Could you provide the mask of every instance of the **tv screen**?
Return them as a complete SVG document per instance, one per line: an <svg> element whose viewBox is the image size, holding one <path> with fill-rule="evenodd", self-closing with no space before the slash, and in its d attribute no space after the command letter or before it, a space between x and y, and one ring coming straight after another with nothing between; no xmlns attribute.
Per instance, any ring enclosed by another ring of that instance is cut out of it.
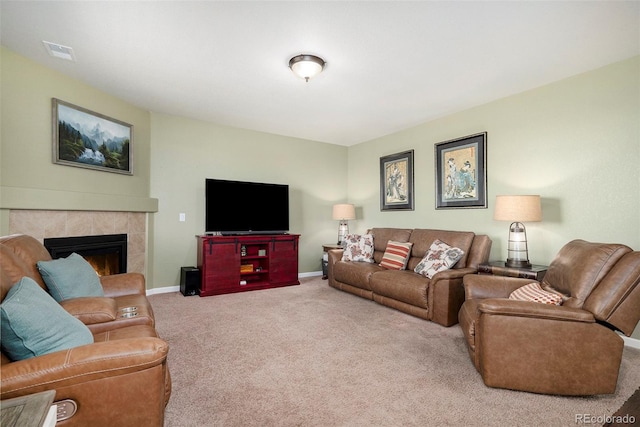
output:
<svg viewBox="0 0 640 427"><path fill-rule="evenodd" d="M289 200L288 185L223 180L215 179L206 179L205 200L205 224L207 233L238 234L277 234L289 232Z"/></svg>

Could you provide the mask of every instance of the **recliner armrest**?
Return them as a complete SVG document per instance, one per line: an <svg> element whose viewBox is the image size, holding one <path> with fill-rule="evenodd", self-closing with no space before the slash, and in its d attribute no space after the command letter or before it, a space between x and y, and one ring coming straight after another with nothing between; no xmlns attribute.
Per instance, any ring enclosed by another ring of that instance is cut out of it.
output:
<svg viewBox="0 0 640 427"><path fill-rule="evenodd" d="M116 319L117 311L117 306L116 302L113 298L103 297L79 297L61 301L60 304L64 309L82 322L87 325L112 321Z"/></svg>
<svg viewBox="0 0 640 427"><path fill-rule="evenodd" d="M526 301L503 299L485 299L478 304L478 310L483 314L501 315L552 320L567 321L573 321L587 323L595 323L595 318L592 313L578 308L565 307Z"/></svg>
<svg viewBox="0 0 640 427"><path fill-rule="evenodd" d="M328 264L331 265L338 261L340 261L342 258L344 251L343 249L332 249L328 251L327 250L328 258Z"/></svg>
<svg viewBox="0 0 640 427"><path fill-rule="evenodd" d="M515 290L525 285L535 282L535 280L502 276L471 274L465 276L463 280L465 291L465 299L507 298Z"/></svg>
<svg viewBox="0 0 640 427"><path fill-rule="evenodd" d="M100 278L104 293L106 297L114 297L135 294L146 295L145 276L139 273L122 273L113 275L101 276Z"/></svg>
<svg viewBox="0 0 640 427"><path fill-rule="evenodd" d="M147 337L142 337L102 342L96 343L9 363L2 366L2 377L0 381L0 397L4 399L23 395L45 390L71 387L75 385L112 377L120 376L147 369L165 362L169 347L167 343L159 338Z"/></svg>

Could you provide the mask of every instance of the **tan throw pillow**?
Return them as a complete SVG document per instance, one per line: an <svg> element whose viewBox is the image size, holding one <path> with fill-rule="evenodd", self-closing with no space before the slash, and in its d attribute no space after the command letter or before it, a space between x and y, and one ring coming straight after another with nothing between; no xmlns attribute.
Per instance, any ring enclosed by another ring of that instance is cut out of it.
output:
<svg viewBox="0 0 640 427"><path fill-rule="evenodd" d="M413 269L416 273L424 275L428 278L432 278L437 273L452 268L457 262L464 255L464 251L458 248L450 246L444 242L436 239L432 244L427 252L419 264Z"/></svg>
<svg viewBox="0 0 640 427"><path fill-rule="evenodd" d="M410 256L411 250L413 243L406 242L388 241L386 249L379 266L389 269L398 270L403 270L405 269Z"/></svg>
<svg viewBox="0 0 640 427"><path fill-rule="evenodd" d="M562 295L542 289L538 283L534 282L517 289L510 294L509 299L524 301L529 301L546 304L557 305L561 305L563 301Z"/></svg>
<svg viewBox="0 0 640 427"><path fill-rule="evenodd" d="M359 261L373 263L374 261L373 257L374 251L373 235L369 234L362 235L350 234L345 237L343 244L345 247L343 254L342 261Z"/></svg>

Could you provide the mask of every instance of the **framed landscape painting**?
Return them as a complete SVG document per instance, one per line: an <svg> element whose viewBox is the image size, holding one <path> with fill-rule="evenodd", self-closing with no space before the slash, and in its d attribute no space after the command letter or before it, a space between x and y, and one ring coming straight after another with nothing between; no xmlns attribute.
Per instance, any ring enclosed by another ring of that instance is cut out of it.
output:
<svg viewBox="0 0 640 427"><path fill-rule="evenodd" d="M414 154L413 150L403 152L383 157L380 158L380 197L381 211L406 210L414 210L414 174L413 170Z"/></svg>
<svg viewBox="0 0 640 427"><path fill-rule="evenodd" d="M487 193L486 184L487 180L486 157L487 132L484 132L460 138L435 144L436 200L436 209L465 208L487 208Z"/></svg>
<svg viewBox="0 0 640 427"><path fill-rule="evenodd" d="M53 98L52 102L53 118L53 163L130 175L133 175L132 160L133 126L123 122L69 103Z"/></svg>

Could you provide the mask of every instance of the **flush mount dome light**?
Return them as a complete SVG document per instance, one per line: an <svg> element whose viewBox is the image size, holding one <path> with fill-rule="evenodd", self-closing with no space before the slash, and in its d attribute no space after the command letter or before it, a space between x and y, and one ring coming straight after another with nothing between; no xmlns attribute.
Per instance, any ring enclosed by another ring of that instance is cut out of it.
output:
<svg viewBox="0 0 640 427"><path fill-rule="evenodd" d="M305 54L301 54L290 59L289 66L295 75L305 79L308 82L310 78L314 77L322 71L326 63L322 58L313 55Z"/></svg>

